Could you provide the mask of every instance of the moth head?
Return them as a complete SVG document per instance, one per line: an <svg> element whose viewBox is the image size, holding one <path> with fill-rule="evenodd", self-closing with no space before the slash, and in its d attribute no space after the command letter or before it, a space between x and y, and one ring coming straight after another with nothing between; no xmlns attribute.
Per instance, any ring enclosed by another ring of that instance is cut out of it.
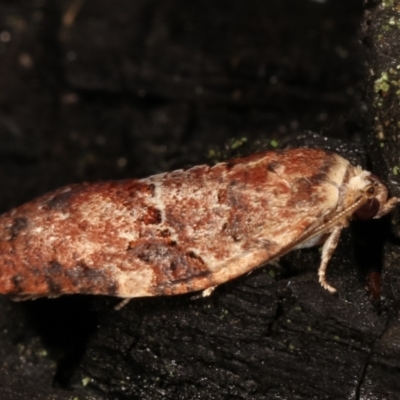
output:
<svg viewBox="0 0 400 400"><path fill-rule="evenodd" d="M361 220L366 220L379 217L387 213L386 209L386 205L388 201L388 192L386 187L378 177L368 171L361 170L361 168L357 168L358 172L355 176L351 178L348 185L355 195L353 202L361 205L354 211L352 217Z"/></svg>

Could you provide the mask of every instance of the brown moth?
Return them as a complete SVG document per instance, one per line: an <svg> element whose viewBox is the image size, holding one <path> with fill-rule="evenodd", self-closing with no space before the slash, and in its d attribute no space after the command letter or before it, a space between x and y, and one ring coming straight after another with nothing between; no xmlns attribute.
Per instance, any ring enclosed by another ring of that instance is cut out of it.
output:
<svg viewBox="0 0 400 400"><path fill-rule="evenodd" d="M283 255L291 250L323 244L321 262L318 273L321 285L331 293L336 291L326 280L327 264L338 242L342 228L347 227L352 218L379 218L391 211L399 200L394 197L388 200L387 189L378 178L369 172L353 166L337 154L317 149L293 149L260 153L220 163L212 167L204 165L157 175L144 179L70 185L47 194L0 216L0 293L12 295L18 299L56 296L75 293L112 295L127 299L145 296L171 295L203 290L208 295L214 287L242 275Z"/></svg>

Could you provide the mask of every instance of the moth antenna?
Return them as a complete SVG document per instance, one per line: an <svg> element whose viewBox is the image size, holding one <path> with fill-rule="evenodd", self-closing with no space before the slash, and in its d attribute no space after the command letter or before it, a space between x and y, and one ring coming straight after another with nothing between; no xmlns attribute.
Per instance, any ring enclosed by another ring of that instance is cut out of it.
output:
<svg viewBox="0 0 400 400"><path fill-rule="evenodd" d="M308 230L301 235L295 243L300 243L319 235L324 232L328 232L329 228L335 226L344 216L351 215L353 211L360 207L360 206L365 200L364 198L360 198L359 200L350 206L340 212L334 216L327 222L323 224L317 226L314 231L314 225ZM341 228L348 226L348 224L344 224Z"/></svg>

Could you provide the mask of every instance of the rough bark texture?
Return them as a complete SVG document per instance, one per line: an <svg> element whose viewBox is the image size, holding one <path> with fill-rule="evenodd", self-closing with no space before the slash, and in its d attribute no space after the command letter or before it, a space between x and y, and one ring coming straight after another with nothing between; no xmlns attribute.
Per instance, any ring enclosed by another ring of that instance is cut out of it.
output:
<svg viewBox="0 0 400 400"><path fill-rule="evenodd" d="M357 37L363 13L361 0L312 1L308 0L231 1L215 0L113 0L0 1L0 146L1 212L68 183L143 176L265 148L310 145L336 150L351 161L366 165L367 158L384 180L388 172L392 194L397 196L398 150L396 135L398 106L396 57L399 53L397 1L369 4L364 40L371 55L369 118L362 98L364 87L364 51ZM281 267L269 266L220 287L209 299L192 300L190 295L134 300L119 312L113 309L116 299L78 296L17 304L0 298L0 399L27 398L164 399L400 399L398 340L400 328L398 309L400 272L398 246L390 237L390 220L378 223L354 224L353 234L345 234L329 266L328 277L339 293L332 297L318 285L316 271L320 258L317 250L297 251L280 260ZM327 140L303 130L312 130L327 136ZM368 136L372 122L376 129ZM383 265L382 288L379 283Z"/></svg>
<svg viewBox="0 0 400 400"><path fill-rule="evenodd" d="M393 194L399 193L400 159L399 132L400 110L399 106L400 94L400 2L396 0L371 1L366 3L366 10L363 25L363 40L368 51L367 98L367 106L369 110L369 140L371 161L375 169L385 175L388 186ZM384 396L388 398L399 398L400 396L396 380L392 374L393 368L399 368L399 355L396 344L400 327L400 322L398 317L400 294L399 288L400 268L400 256L398 248L400 231L399 226L399 211L393 215L391 227L396 236L386 243L383 250L382 277L382 294L384 298L383 308L387 317L386 327L381 336L376 342L368 366L365 370L365 384L360 393L365 398Z"/></svg>

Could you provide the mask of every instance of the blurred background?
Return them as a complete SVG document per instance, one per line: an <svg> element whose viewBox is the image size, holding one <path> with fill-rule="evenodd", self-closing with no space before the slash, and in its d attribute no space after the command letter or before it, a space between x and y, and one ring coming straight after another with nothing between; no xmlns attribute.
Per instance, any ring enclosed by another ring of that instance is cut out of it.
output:
<svg viewBox="0 0 400 400"><path fill-rule="evenodd" d="M261 136L274 140L306 130L357 142L363 142L364 51L358 37L362 12L362 0L233 0L139 0L135 1L77 0L1 0L0 5L0 178L3 185L0 210L4 211L45 191L70 182L143 176L205 161L211 149L224 145L233 138L251 141Z"/></svg>

